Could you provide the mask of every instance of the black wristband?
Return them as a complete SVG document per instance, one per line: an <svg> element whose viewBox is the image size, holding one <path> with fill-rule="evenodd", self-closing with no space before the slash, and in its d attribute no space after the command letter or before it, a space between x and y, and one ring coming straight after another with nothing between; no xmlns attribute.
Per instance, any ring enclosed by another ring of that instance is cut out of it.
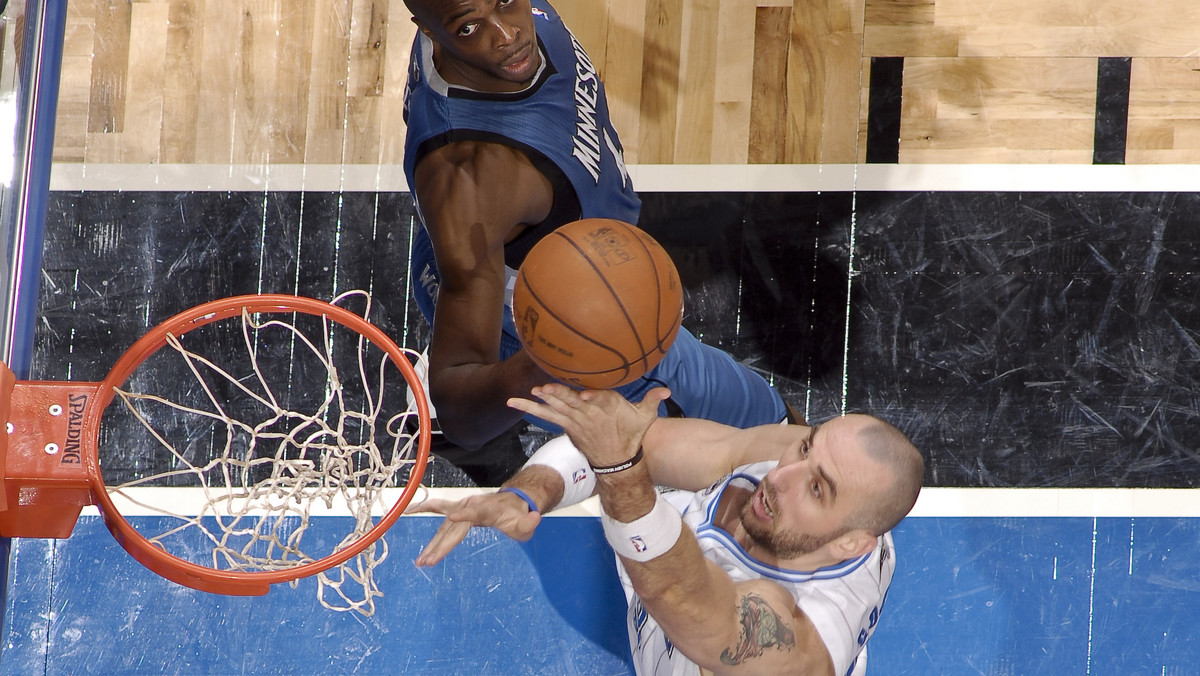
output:
<svg viewBox="0 0 1200 676"><path fill-rule="evenodd" d="M643 459L643 450L640 445L634 456L623 462L615 465L598 467L589 465L594 472L598 475L612 474L626 470L638 464Z"/></svg>

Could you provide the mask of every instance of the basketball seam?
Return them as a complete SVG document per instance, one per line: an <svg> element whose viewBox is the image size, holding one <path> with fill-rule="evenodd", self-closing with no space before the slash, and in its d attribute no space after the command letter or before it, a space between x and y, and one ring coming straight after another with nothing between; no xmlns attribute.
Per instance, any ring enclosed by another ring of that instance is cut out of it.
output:
<svg viewBox="0 0 1200 676"><path fill-rule="evenodd" d="M682 312L671 319L671 326L664 334L660 335L659 330L660 324L663 314L663 287L664 281L661 277L658 262L651 253L649 244L639 235L637 239L646 255L650 258L653 264L650 266L654 276L655 288L654 300L655 304L655 328L654 335L655 345L648 350L643 349L643 361L647 360L649 355L654 352L665 354L669 348L665 349L666 337L677 331L682 325ZM639 228L634 227L635 235L643 234L649 239L650 235ZM663 249L668 261L670 261L670 255Z"/></svg>
<svg viewBox="0 0 1200 676"><path fill-rule="evenodd" d="M649 371L649 363L647 358L648 352L637 329L637 325L633 320L621 299L606 277L592 259L581 246L570 237L556 230L553 234L562 238L575 248L600 279L621 311L627 326L631 331L638 346L638 351L643 355L638 361L643 362ZM644 241L639 237L635 237L647 256L649 253ZM656 308L655 334L657 334L658 318L661 314L661 308ZM656 286L659 286L657 266L652 265ZM656 305L660 302L656 299Z"/></svg>
<svg viewBox="0 0 1200 676"><path fill-rule="evenodd" d="M565 318L556 313L550 308L533 288L525 277L521 277L521 282L532 300L536 301L540 309L558 322L560 326L588 342L618 357L623 365L622 367L627 375L632 369L633 362L626 361L626 355L610 346L600 342L576 329L573 324L567 322ZM589 371L565 368L553 363L554 368L565 373L571 373L581 375L596 375L610 373L616 369ZM645 360L645 356L641 360Z"/></svg>

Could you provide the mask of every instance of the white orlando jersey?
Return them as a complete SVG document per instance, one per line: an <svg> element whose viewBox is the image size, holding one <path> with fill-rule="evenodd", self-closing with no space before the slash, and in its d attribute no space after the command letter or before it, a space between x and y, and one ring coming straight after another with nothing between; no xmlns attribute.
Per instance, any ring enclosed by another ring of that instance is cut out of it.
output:
<svg viewBox="0 0 1200 676"><path fill-rule="evenodd" d="M731 485L752 490L777 462L770 461L743 466L724 479L701 492L667 491L662 496L683 514L684 523L695 533L705 557L719 565L736 582L760 578L770 579L787 589L816 628L831 656L836 675L865 673L866 654L865 645L875 628L896 566L891 533L880 536L874 550L861 557L812 571L787 570L765 564L749 556L728 533L713 525L714 514L725 489ZM634 664L639 676L696 676L700 668L676 649L666 637L656 621L647 613L636 595L618 557L618 569L628 602L627 624Z"/></svg>

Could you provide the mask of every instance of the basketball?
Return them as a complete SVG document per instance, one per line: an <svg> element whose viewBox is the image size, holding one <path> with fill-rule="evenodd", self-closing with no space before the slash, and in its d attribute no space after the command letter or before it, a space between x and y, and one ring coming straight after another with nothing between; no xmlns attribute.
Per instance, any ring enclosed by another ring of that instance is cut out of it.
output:
<svg viewBox="0 0 1200 676"><path fill-rule="evenodd" d="M553 377L570 384L591 389L609 389L629 383L658 365L672 344L682 323L683 291L675 265L665 250L651 236L629 224L609 219L586 219L563 225L533 246L517 273L513 295L513 315L522 344L532 360Z"/></svg>

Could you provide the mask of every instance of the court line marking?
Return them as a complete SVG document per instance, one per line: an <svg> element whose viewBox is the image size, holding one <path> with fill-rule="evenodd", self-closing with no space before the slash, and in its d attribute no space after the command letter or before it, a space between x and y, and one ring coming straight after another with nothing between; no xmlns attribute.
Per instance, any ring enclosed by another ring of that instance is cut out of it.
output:
<svg viewBox="0 0 1200 676"><path fill-rule="evenodd" d="M1200 518L1200 489L1096 488L951 488L930 487L923 489L911 517L965 517L998 518L1048 517L1125 518ZM196 514L203 504L203 494L197 488L138 488L129 490L143 505L160 505L180 514ZM474 495L494 492L495 488L428 488L428 497L458 500ZM598 499L594 497L577 505L553 512L547 516L599 517L600 511ZM158 513L144 506L122 505L118 508L127 516L151 516ZM330 509L314 509L314 516L334 516L348 514L336 506ZM99 516L97 507L84 507L83 515ZM422 499L419 492L413 502Z"/></svg>
<svg viewBox="0 0 1200 676"><path fill-rule="evenodd" d="M1193 192L1200 178L1199 165L925 165L842 165L632 165L628 168L638 190L645 192L781 192L864 191ZM398 165L259 165L73 164L57 163L51 167L51 191L239 191L402 192L408 190L401 169ZM1051 489L925 488L911 516L1014 517L1062 516L1067 517L1200 517L1200 489ZM598 504L595 499L553 514L561 516L599 516ZM431 495L457 496L456 491L481 492L489 489L431 489ZM183 499L182 489L168 489L176 495L168 500ZM92 506L84 514L99 514Z"/></svg>
<svg viewBox="0 0 1200 676"><path fill-rule="evenodd" d="M1194 192L1200 181L1200 165L1149 165L879 164L834 164L830 165L629 165L629 171L636 189L643 192L783 192L862 191L1095 192ZM408 188L400 165L242 165L57 163L51 166L51 191L152 191L405 192Z"/></svg>

